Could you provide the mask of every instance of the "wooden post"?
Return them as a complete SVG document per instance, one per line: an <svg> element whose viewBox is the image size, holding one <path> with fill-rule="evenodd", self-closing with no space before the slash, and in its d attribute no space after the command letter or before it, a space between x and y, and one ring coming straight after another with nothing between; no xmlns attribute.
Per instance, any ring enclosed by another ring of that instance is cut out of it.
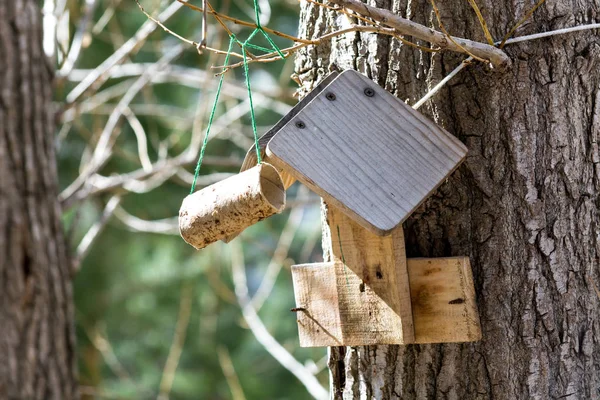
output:
<svg viewBox="0 0 600 400"><path fill-rule="evenodd" d="M396 228L389 236L378 236L364 228L340 210L329 204L325 204L328 209L327 226L329 233L324 233L325 240L330 240L332 251L331 259L334 263L343 338L345 342L351 345L362 345L388 343L402 344L414 342L414 333L404 239L402 227Z"/></svg>

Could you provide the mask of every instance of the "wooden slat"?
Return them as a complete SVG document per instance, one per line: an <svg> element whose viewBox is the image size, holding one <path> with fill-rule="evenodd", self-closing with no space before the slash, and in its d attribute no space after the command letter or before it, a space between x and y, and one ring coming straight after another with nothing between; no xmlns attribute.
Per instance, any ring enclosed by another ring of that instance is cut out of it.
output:
<svg viewBox="0 0 600 400"><path fill-rule="evenodd" d="M469 258L465 257L452 257L454 258L422 259L409 259L408 265L415 330L416 343L467 342L481 340L481 331Z"/></svg>
<svg viewBox="0 0 600 400"><path fill-rule="evenodd" d="M463 160L467 150L459 140L356 71L345 71L282 127L268 143L266 152L271 162L302 182L330 203L341 209L366 228L379 235L388 235L404 221ZM370 97L365 94L365 89L373 90L374 95ZM335 94L335 101L327 98L329 93Z"/></svg>
<svg viewBox="0 0 600 400"><path fill-rule="evenodd" d="M412 343L421 343L468 342L481 340L481 333L469 260L466 256L465 257L438 258L408 259L408 265L415 336ZM390 341L380 341L369 336L360 335L347 337L342 334L350 323L364 324L359 316L353 317L342 312L340 307L335 307L335 301L353 297L358 301L363 293L358 283L361 279L351 270L346 271L350 285L345 285L345 278L341 285L335 271L342 267L337 262L299 265L292 267L297 306L306 308L306 312L298 312L298 324L301 347L348 346L390 344ZM403 341L391 343L407 344L412 342ZM345 297L339 295L344 289L347 293ZM376 297L371 297L370 301L376 301ZM369 286L365 284L365 292ZM376 338L381 338L378 333Z"/></svg>
<svg viewBox="0 0 600 400"><path fill-rule="evenodd" d="M365 229L335 207L327 204L327 224L331 233L325 236L331 241L332 259L335 263L335 272L338 285L338 297L344 342L350 345L359 344L390 343L400 344L414 341L414 334L403 230L401 226L395 230L392 235L380 237Z"/></svg>
<svg viewBox="0 0 600 400"><path fill-rule="evenodd" d="M343 341L337 294L337 283L332 263L296 265L292 266L292 273L296 305L301 310L296 311L299 331L300 346L305 347L321 346L325 342L332 346L341 346Z"/></svg>

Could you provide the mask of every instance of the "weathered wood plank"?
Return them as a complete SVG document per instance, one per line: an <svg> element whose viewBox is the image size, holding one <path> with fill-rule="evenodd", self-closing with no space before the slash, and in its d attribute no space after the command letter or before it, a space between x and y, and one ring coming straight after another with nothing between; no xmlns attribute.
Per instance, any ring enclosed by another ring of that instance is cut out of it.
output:
<svg viewBox="0 0 600 400"><path fill-rule="evenodd" d="M338 76L338 72L332 72L326 77L310 92L300 101L268 131L258 139L259 148L264 162L272 163L265 151L267 144L278 131L293 118L308 104L321 93L324 88L328 85ZM255 146L253 145L247 152L242 165L240 172L244 171L251 168L257 164L257 160ZM289 188L296 180L284 170L280 169L279 170L285 189Z"/></svg>
<svg viewBox="0 0 600 400"><path fill-rule="evenodd" d="M314 264L296 265L292 266L292 274L294 287L295 299L298 308L297 313L297 321L299 328L299 339L301 347L310 347L321 346L325 342L333 346L342 346L343 340L337 293L337 283L335 273L333 273L333 263L318 263Z"/></svg>
<svg viewBox="0 0 600 400"><path fill-rule="evenodd" d="M266 153L271 162L305 184L330 203L341 209L366 228L379 235L388 235L404 221L463 160L467 150L459 140L362 75L353 71L346 71L341 74L279 130L268 143Z"/></svg>
<svg viewBox="0 0 600 400"><path fill-rule="evenodd" d="M468 257L451 257L439 258L408 259L408 265L414 326L414 340L401 342L385 341L378 342L375 338L384 338L378 333L374 338L357 335L344 336L349 324L355 323L364 324L357 317L353 318L341 311L341 307L335 303L351 297L358 301L368 289L367 283L362 293L359 284L361 280L351 269L346 271L349 284L344 279L341 285L337 271L343 266L338 262L297 265L292 267L292 272L297 306L307 309L298 313L298 324L301 347L340 346L340 342L345 346L390 344L465 342L481 340L481 331L475 298L471 271ZM345 297L338 295L343 291L347 291ZM381 308L386 303L380 298ZM370 302L376 301L376 297L372 296Z"/></svg>
<svg viewBox="0 0 600 400"><path fill-rule="evenodd" d="M349 345L360 344L391 343L411 343L414 339L414 334L409 283L406 261L404 237L402 227L396 228L391 236L378 236L365 229L337 208L327 204L328 210L327 224L331 233L323 235L331 242L332 252L338 288L338 298L344 342Z"/></svg>
<svg viewBox="0 0 600 400"><path fill-rule="evenodd" d="M409 273L416 343L467 342L481 340L481 330L469 257L434 258L408 259L408 269Z"/></svg>

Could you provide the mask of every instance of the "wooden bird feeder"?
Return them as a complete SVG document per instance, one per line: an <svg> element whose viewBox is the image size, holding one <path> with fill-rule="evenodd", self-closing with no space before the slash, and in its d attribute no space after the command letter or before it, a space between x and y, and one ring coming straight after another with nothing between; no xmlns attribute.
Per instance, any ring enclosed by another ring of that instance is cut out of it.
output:
<svg viewBox="0 0 600 400"><path fill-rule="evenodd" d="M260 151L269 165L269 178L254 173L252 182L268 182L269 194L265 195L263 186L233 189L244 180L238 177L257 169L255 147L249 150L240 175L215 190L223 195L217 199L208 187L186 199L180 213L180 227L188 242L199 248L218 239L229 240L247 226L282 209L281 193L297 179L322 197L328 212L324 240L332 250L330 262L294 265L292 269L300 343L302 347L457 342L477 341L481 334L469 257L407 259L402 224L464 160L468 150L459 140L356 71L331 74L258 141ZM236 214L245 209L251 216L242 220ZM225 218L239 218L221 230Z"/></svg>
<svg viewBox="0 0 600 400"><path fill-rule="evenodd" d="M292 269L300 343L302 347L457 342L478 341L481 333L469 257L406 259L402 222L464 161L467 149L459 140L356 71L331 74L258 141L266 161L278 169L286 189L297 179L322 197L328 210L324 240L332 250L331 262L295 265ZM253 147L248 153L242 170L256 163Z"/></svg>

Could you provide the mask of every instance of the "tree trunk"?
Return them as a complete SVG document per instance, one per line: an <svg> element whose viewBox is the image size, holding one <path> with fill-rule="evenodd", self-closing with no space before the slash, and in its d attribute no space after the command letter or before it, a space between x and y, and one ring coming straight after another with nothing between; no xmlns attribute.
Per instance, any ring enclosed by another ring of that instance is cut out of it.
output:
<svg viewBox="0 0 600 400"><path fill-rule="evenodd" d="M0 0L0 225L2 229L0 235L0 399L47 399L68 400L77 398L75 344L70 263L60 218L60 208L57 200L58 180L55 162L54 135L55 127L52 100L52 71L42 49L42 19L37 0Z"/></svg>
<svg viewBox="0 0 600 400"><path fill-rule="evenodd" d="M330 348L330 364L333 394L335 399L600 399L600 241L599 220L600 156L598 150L600 125L600 38L595 30L506 46L506 50L514 64L506 73L494 73L477 63L466 68L420 110L459 138L470 148L466 163L405 223L408 257L470 255L484 339L479 343L341 348ZM350 34L329 44L302 50L295 66L306 92L332 67L359 70L402 99L413 104L465 58L449 51L430 55L386 37L369 34ZM600 3L596 2L555 1L544 4L516 34L522 35L599 21ZM511 0L477 0L495 40L499 40L534 3ZM485 41L475 14L466 2L438 2L444 25L452 35ZM312 39L348 23L345 17L303 1L300 31L303 36ZM387 9L431 27L435 18L428 0L368 0L371 5Z"/></svg>

